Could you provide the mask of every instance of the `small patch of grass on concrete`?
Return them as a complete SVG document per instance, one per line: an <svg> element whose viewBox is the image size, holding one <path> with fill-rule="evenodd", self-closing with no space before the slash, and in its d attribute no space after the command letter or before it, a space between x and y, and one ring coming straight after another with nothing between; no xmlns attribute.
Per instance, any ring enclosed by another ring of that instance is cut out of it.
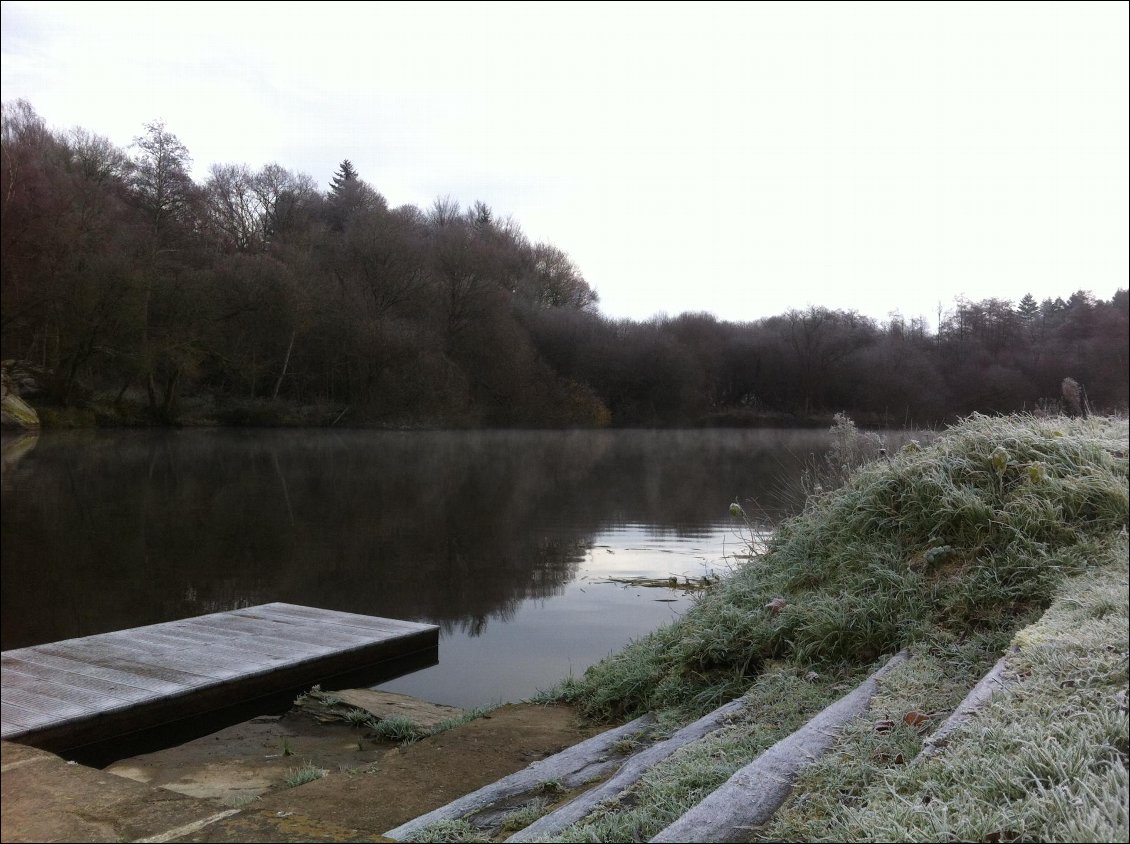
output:
<svg viewBox="0 0 1130 844"><path fill-rule="evenodd" d="M327 770L318 767L307 761L302 766L289 771L284 783L287 788L293 788L322 778L328 773Z"/></svg>
<svg viewBox="0 0 1130 844"><path fill-rule="evenodd" d="M447 719L429 728L424 727L407 718L395 717L378 719L371 716L362 723L372 730L373 738L410 743L448 731L486 716L498 706L483 706L465 712L459 716Z"/></svg>
<svg viewBox="0 0 1130 844"><path fill-rule="evenodd" d="M500 703L495 705L486 705L467 710L458 716L444 720L427 731L427 736L435 735L471 722L480 718L487 717L493 711L499 708Z"/></svg>
<svg viewBox="0 0 1130 844"><path fill-rule="evenodd" d="M373 737L380 740L404 742L413 742L428 735L428 731L423 729L410 719L398 716L388 718L370 719L367 723Z"/></svg>

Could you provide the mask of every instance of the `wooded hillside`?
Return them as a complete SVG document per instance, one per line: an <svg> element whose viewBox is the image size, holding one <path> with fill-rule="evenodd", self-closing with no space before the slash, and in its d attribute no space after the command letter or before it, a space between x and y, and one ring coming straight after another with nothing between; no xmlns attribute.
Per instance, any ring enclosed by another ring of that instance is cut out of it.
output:
<svg viewBox="0 0 1130 844"><path fill-rule="evenodd" d="M43 406L93 409L98 422L175 423L186 414L229 424L314 423L451 426L555 426L734 424L811 419L844 409L867 423L929 423L974 411L1013 411L1059 401L1065 376L1080 382L1090 403L1105 410L1127 407L1128 297L1123 287L1105 301L1081 290L1064 299L957 301L933 332L921 319L877 321L856 313L813 307L743 324L695 313L636 322L601 316L596 292L562 248L529 240L515 221L478 202L468 208L442 197L428 209L394 207L345 159L325 192L309 177L277 165L214 164L202 185L190 177L191 154L163 122L150 123L126 151L87 130L51 131L25 100L4 105L2 141L2 356L45 368ZM1110 290L1125 280L1080 278L1071 286ZM750 295L773 280L749 279Z"/></svg>

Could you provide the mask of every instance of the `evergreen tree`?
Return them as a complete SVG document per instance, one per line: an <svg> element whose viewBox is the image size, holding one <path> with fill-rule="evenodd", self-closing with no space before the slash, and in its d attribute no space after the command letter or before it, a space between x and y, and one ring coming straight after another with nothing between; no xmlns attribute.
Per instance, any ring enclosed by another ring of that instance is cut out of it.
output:
<svg viewBox="0 0 1130 844"><path fill-rule="evenodd" d="M330 193L332 197L341 197L349 188L351 182L355 182L358 178L358 174L356 170L349 159L344 159L339 166L338 170L331 180Z"/></svg>
<svg viewBox="0 0 1130 844"><path fill-rule="evenodd" d="M345 159L340 164L338 170L332 178L327 196L326 219L332 231L343 232L349 224L360 215L379 210L387 210L387 204L383 197L361 178L349 159Z"/></svg>
<svg viewBox="0 0 1130 844"><path fill-rule="evenodd" d="M1036 330L1040 309L1039 305L1031 293L1027 293L1019 302L1016 309L1016 313L1024 333L1030 338Z"/></svg>

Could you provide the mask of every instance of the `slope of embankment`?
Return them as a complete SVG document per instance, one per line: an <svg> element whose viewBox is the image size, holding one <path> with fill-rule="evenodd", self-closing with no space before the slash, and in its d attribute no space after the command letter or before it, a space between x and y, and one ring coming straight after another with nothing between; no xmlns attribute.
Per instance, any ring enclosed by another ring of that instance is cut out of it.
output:
<svg viewBox="0 0 1130 844"><path fill-rule="evenodd" d="M555 691L593 717L616 719L652 710L668 726L746 694L746 709L732 724L668 757L625 793L560 832L554 840L647 840L677 819L742 767L794 731L901 648L912 657L885 677L867 715L848 725L829 754L799 777L791 798L768 825L746 831L747 840L1125 840L1127 832L1127 420L973 416L946 430L927 446L912 445L856 469L841 488L811 496L803 513L780 527L766 548L700 600L681 620L631 645ZM923 745L1002 656L1000 690L981 710L958 725L938 752L923 753Z"/></svg>

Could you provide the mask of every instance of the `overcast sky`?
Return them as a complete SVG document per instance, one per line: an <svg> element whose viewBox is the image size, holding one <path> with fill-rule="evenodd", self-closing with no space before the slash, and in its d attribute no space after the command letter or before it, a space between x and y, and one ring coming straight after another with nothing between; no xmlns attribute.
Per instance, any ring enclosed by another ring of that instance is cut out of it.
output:
<svg viewBox="0 0 1130 844"><path fill-rule="evenodd" d="M148 121L162 117L192 152L200 181L213 162L278 163L313 175L323 187L344 157L393 204L426 206L445 193L465 204L478 199L515 218L531 239L550 241L569 253L598 292L606 315L644 319L661 312L710 311L727 320L750 320L812 305L855 310L881 320L893 311L930 320L957 298L1065 297L1080 288L1107 299L1128 281L1128 216L1128 3L1113 3L547 4L124 3L2 2L2 97L27 99L53 128L81 125L126 147Z"/></svg>

